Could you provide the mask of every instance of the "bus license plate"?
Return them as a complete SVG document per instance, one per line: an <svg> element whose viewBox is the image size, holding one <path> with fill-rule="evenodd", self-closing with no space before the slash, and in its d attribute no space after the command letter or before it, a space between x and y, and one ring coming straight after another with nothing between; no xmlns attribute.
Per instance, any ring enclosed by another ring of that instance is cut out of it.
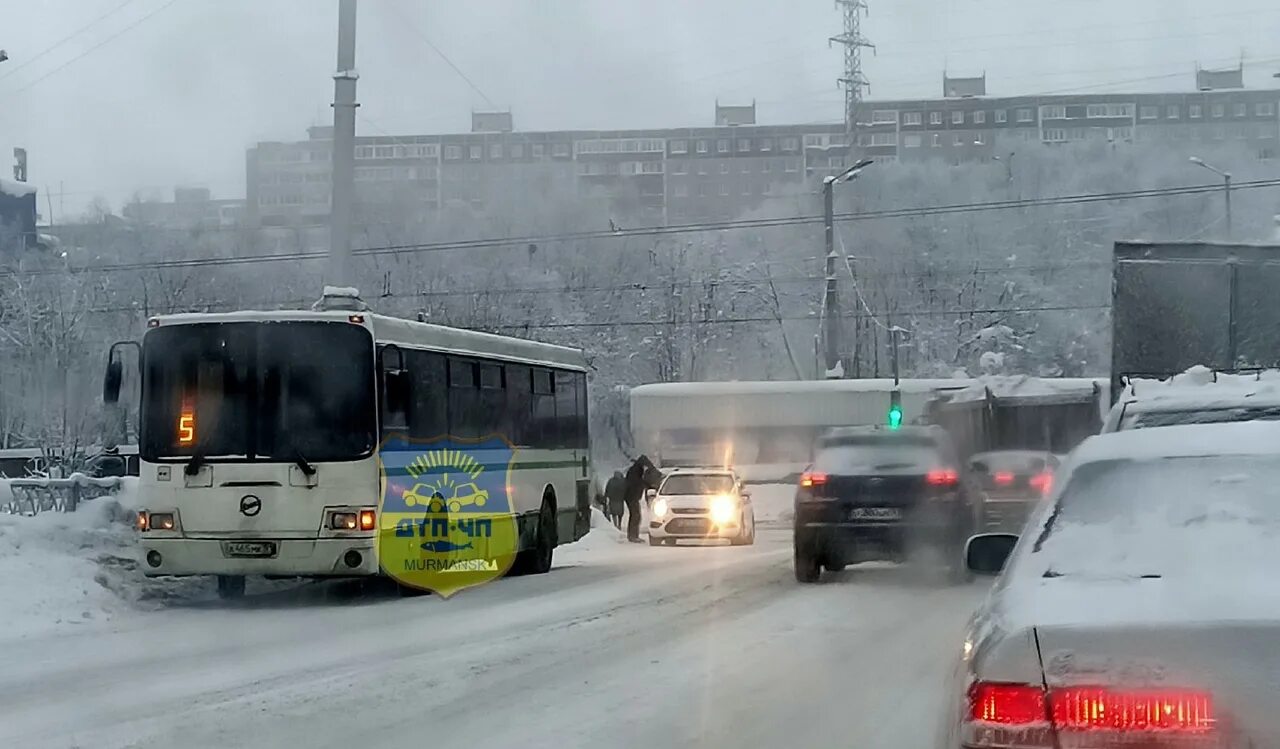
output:
<svg viewBox="0 0 1280 749"><path fill-rule="evenodd" d="M865 508L861 507L856 507L849 510L849 520L868 520L889 521L900 520L902 516L902 511L898 508L874 507Z"/></svg>
<svg viewBox="0 0 1280 749"><path fill-rule="evenodd" d="M222 544L225 557L274 557L276 553L276 543L272 541L227 541Z"/></svg>

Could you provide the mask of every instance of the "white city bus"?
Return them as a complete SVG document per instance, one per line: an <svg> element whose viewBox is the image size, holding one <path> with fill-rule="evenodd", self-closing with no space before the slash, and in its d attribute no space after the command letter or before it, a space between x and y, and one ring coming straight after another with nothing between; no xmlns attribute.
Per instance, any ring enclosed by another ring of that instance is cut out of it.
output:
<svg viewBox="0 0 1280 749"><path fill-rule="evenodd" d="M529 573L548 571L554 546L581 538L589 529L591 484L587 422L586 363L580 350L360 312L343 310L182 314L150 318L140 349L140 432L139 521L145 573L149 575L216 575L224 598L243 594L245 576L364 576L382 573L375 540L381 484L379 450L392 433L414 440L475 440L497 434L511 445L493 466L507 472L507 493L519 536L516 565ZM118 397L122 368L113 348L103 395L110 403Z"/></svg>

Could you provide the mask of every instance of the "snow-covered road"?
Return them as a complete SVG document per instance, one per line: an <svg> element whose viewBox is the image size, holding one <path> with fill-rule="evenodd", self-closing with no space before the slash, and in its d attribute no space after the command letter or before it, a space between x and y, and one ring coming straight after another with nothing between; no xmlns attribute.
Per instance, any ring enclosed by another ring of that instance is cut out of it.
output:
<svg viewBox="0 0 1280 749"><path fill-rule="evenodd" d="M467 749L487 747L928 747L941 705L941 683L960 646L960 629L982 592L980 584L956 588L922 582L896 568L853 568L817 586L799 586L791 575L789 530L764 528L755 547L665 548L619 544L595 531L583 542L558 550L556 570L546 576L507 579L446 601L433 597L402 599L387 591L358 594L350 584L325 584L257 595L236 606L203 600L112 622L112 627L26 639L6 646L0 673L0 747L263 747L368 749L433 746Z"/></svg>

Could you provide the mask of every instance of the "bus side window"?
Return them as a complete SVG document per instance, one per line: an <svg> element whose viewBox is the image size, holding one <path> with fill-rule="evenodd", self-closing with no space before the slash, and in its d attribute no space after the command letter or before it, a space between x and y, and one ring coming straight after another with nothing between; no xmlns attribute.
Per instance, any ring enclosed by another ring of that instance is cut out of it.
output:
<svg viewBox="0 0 1280 749"><path fill-rule="evenodd" d="M555 372L554 396L556 413L555 446L562 448L571 448L577 446L577 431L578 427L577 400L575 373L564 371Z"/></svg>
<svg viewBox="0 0 1280 749"><path fill-rule="evenodd" d="M541 368L533 368L531 374L531 391L528 436L528 441L531 447L547 449L554 446L556 442L556 409L552 371Z"/></svg>
<svg viewBox="0 0 1280 749"><path fill-rule="evenodd" d="M480 429L482 417L479 413L482 409L477 380L477 365L475 361L451 357L448 361L449 384L448 391L448 411L449 435L456 438L475 438L483 436Z"/></svg>
<svg viewBox="0 0 1280 749"><path fill-rule="evenodd" d="M436 439L448 433L448 389L446 384L445 357L434 353L407 350L405 354L407 366L411 374L412 386L408 419L410 437L416 439Z"/></svg>
<svg viewBox="0 0 1280 749"><path fill-rule="evenodd" d="M507 436L513 445L528 447L532 445L531 438L532 411L531 368L524 365L506 364L506 409L510 415L510 430Z"/></svg>

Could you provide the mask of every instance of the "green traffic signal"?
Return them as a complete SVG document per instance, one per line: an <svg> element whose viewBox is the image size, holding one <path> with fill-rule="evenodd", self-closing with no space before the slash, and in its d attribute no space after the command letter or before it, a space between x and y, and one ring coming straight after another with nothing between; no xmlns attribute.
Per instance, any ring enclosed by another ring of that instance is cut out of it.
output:
<svg viewBox="0 0 1280 749"><path fill-rule="evenodd" d="M888 413L888 424L891 429L897 429L901 426L903 417L901 409L893 406Z"/></svg>

